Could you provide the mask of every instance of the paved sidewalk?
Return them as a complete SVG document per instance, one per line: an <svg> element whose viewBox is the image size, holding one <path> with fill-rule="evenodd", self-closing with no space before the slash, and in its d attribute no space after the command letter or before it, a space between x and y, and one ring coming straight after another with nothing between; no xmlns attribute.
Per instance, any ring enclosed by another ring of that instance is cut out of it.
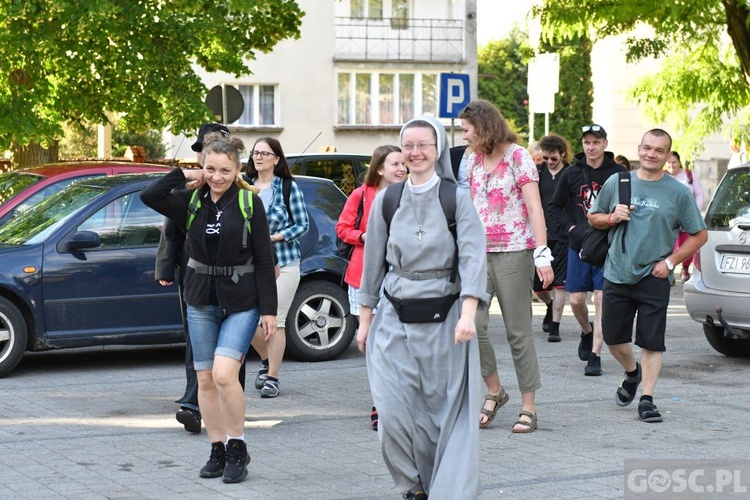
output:
<svg viewBox="0 0 750 500"><path fill-rule="evenodd" d="M353 345L342 358L332 362L312 364L287 361L282 368L281 397L264 401L253 388L247 393L247 434L251 459L249 479L239 484L223 484L220 479L199 479L198 471L208 457L209 446L205 432L198 436L186 433L174 419L175 400L184 386L181 348L110 348L29 355L14 373L0 381L0 499L197 499L216 498L271 499L400 499L380 455L376 433L369 429L370 398L363 358ZM723 357L710 348L699 325L686 317L679 284L674 290L668 329L667 353L655 400L666 419L662 424L646 424L638 421L635 404L622 409L614 403L615 391L624 374L609 353L604 352L602 377L583 377L584 364L577 358L578 328L567 308L562 327L563 342L550 345L540 327L544 309L540 303L533 306L537 348L545 387L537 395L539 430L527 436L509 432L520 408L520 398L500 316L496 310L491 322L503 381L511 397L490 428L480 433L482 498L621 498L625 495L624 459L738 459L750 456L750 437L745 428L750 416L746 376L750 360ZM248 379L250 389L257 361L249 360Z"/></svg>

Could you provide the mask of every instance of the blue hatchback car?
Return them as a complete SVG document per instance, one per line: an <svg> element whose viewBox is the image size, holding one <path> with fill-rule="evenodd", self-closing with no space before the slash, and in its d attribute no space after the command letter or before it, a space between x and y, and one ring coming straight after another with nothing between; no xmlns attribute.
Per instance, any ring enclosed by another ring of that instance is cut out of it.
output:
<svg viewBox="0 0 750 500"><path fill-rule="evenodd" d="M41 202L0 228L0 378L12 371L27 351L102 345L136 345L184 342L184 336L176 286L162 287L154 280L154 263L163 217L142 204L139 191L162 173L105 177L79 182ZM311 224L302 240L301 283L287 319L288 352L299 359L313 361L333 359L349 346L356 328L355 321L350 317L346 289L341 285L346 263L337 252L334 224L347 198L330 180L298 177L297 181L305 196Z"/></svg>

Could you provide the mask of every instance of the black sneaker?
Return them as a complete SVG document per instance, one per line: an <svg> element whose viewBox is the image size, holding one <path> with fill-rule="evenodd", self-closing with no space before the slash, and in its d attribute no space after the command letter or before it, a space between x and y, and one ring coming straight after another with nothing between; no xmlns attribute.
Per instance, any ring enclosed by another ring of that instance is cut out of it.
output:
<svg viewBox="0 0 750 500"><path fill-rule="evenodd" d="M182 407L177 411L175 416L177 421L182 424L187 432L199 434L201 430L202 421L200 412L189 408Z"/></svg>
<svg viewBox="0 0 750 500"><path fill-rule="evenodd" d="M200 471L200 477L207 478L212 478L221 476L224 472L226 461L226 451L224 443L220 442L216 442L211 444L211 452L209 460Z"/></svg>
<svg viewBox="0 0 750 500"><path fill-rule="evenodd" d="M588 334L581 332L581 339L579 343L578 350L578 354L579 358L583 361L588 361L593 347L593 323L591 323L592 331Z"/></svg>
<svg viewBox="0 0 750 500"><path fill-rule="evenodd" d="M592 352L589 357L588 362L585 368L584 372L586 376L598 376L602 375L601 364L601 358Z"/></svg>
<svg viewBox="0 0 750 500"><path fill-rule="evenodd" d="M427 494L423 491L411 492L413 491L408 491L401 496L405 500L427 500L428 498Z"/></svg>
<svg viewBox="0 0 750 500"><path fill-rule="evenodd" d="M226 483L234 483L242 481L248 474L247 466L250 461L250 456L247 451L246 444L243 440L237 439L230 439L227 444L226 449L226 464L223 470L223 481Z"/></svg>
<svg viewBox="0 0 750 500"><path fill-rule="evenodd" d="M547 305L547 310L544 318L542 324L542 328L544 332L549 332L550 328L550 324L552 320L553 301L549 301L551 302Z"/></svg>

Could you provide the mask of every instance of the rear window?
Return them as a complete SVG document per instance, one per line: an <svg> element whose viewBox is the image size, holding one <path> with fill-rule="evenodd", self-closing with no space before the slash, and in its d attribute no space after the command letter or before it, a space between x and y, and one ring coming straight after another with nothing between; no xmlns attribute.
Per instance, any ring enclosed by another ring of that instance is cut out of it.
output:
<svg viewBox="0 0 750 500"><path fill-rule="evenodd" d="M0 174L0 206L30 186L44 179L44 177L34 174L11 171Z"/></svg>
<svg viewBox="0 0 750 500"><path fill-rule="evenodd" d="M750 221L750 168L742 167L728 170L718 187L707 210L705 221L708 228L716 230L729 229L739 220Z"/></svg>

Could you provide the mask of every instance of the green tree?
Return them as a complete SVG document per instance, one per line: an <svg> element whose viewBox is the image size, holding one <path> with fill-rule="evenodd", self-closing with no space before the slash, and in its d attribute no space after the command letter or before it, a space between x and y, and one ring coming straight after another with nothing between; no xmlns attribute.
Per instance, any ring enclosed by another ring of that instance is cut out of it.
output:
<svg viewBox="0 0 750 500"><path fill-rule="evenodd" d="M528 35L515 26L506 38L489 42L478 51L478 97L486 100L498 107L517 133L528 138L528 94L527 90L528 60L533 54L528 42Z"/></svg>
<svg viewBox="0 0 750 500"><path fill-rule="evenodd" d="M250 73L250 63L258 52L269 52L281 39L298 38L303 13L294 0L90 0L85 2L65 0L0 0L0 149L12 148L15 163L54 160L64 123L106 123L108 113L122 116L117 124L127 130L169 129L176 133L191 131L211 116L203 101L207 90L196 72L196 66L210 72L223 71L237 76ZM51 151L51 156L44 154L44 147Z"/></svg>
<svg viewBox="0 0 750 500"><path fill-rule="evenodd" d="M685 0L644 4L637 0L612 0L605 2L590 0L544 0L543 4L534 8L533 13L541 19L544 36L552 40L566 40L578 36L590 36L595 40L612 35L627 35L626 44L628 62L650 57L663 58L659 73L642 79L632 90L632 95L644 108L653 120L667 123L675 130L681 152L690 158L700 152L706 136L722 129L727 123L727 116L737 116L739 121L747 118L746 107L750 101L750 4L745 0ZM642 36L632 34L640 24L651 26L650 34ZM748 130L737 122L728 124L734 130Z"/></svg>

